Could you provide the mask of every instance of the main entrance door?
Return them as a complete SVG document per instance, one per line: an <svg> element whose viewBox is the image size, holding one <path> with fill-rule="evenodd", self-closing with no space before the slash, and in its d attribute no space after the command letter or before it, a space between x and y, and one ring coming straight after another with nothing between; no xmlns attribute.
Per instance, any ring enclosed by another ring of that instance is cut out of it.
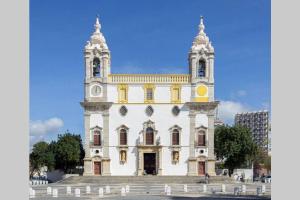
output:
<svg viewBox="0 0 300 200"><path fill-rule="evenodd" d="M94 174L97 175L101 175L101 162L94 162Z"/></svg>
<svg viewBox="0 0 300 200"><path fill-rule="evenodd" d="M155 175L157 174L156 169L156 153L144 153L144 173L147 174Z"/></svg>
<svg viewBox="0 0 300 200"><path fill-rule="evenodd" d="M204 161L200 161L199 163L198 161L198 175L205 175L205 162Z"/></svg>

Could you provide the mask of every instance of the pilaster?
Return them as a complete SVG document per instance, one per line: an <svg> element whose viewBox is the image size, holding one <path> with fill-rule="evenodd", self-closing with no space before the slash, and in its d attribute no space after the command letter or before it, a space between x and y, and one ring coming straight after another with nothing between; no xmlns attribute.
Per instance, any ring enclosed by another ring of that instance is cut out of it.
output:
<svg viewBox="0 0 300 200"><path fill-rule="evenodd" d="M214 176L216 175L215 170L215 162L214 145L214 119L215 121L214 109L212 110L210 110L207 116L208 116L208 151L207 168L207 173L212 176Z"/></svg>

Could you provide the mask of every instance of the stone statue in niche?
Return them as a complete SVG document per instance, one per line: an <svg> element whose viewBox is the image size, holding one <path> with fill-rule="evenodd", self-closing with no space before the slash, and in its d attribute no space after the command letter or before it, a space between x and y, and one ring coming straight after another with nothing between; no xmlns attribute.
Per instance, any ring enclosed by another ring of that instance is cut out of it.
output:
<svg viewBox="0 0 300 200"><path fill-rule="evenodd" d="M121 162L126 162L126 151L121 151Z"/></svg>

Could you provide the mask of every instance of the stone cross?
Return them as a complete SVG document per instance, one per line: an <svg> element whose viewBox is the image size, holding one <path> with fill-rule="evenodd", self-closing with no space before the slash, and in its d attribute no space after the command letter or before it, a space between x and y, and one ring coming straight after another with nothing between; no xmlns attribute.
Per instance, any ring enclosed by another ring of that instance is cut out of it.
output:
<svg viewBox="0 0 300 200"><path fill-rule="evenodd" d="M75 197L80 197L80 190L81 189L77 188L75 190Z"/></svg>
<svg viewBox="0 0 300 200"><path fill-rule="evenodd" d="M223 184L221 186L221 192L225 193L226 191L226 186L227 185Z"/></svg>
<svg viewBox="0 0 300 200"><path fill-rule="evenodd" d="M110 192L110 186L107 185L105 188L105 191L108 195Z"/></svg>
<svg viewBox="0 0 300 200"><path fill-rule="evenodd" d="M266 191L266 186L263 184L261 187L261 192L264 194Z"/></svg>
<svg viewBox="0 0 300 200"><path fill-rule="evenodd" d="M34 198L35 196L35 189L34 191L31 187L29 190L29 196L30 198Z"/></svg>
<svg viewBox="0 0 300 200"><path fill-rule="evenodd" d="M47 187L47 194L50 195L52 194L52 188L51 187Z"/></svg>
<svg viewBox="0 0 300 200"><path fill-rule="evenodd" d="M234 187L234 195L238 195L239 193L239 187Z"/></svg>
<svg viewBox="0 0 300 200"><path fill-rule="evenodd" d="M207 185L205 183L203 186L203 192L207 192Z"/></svg>
<svg viewBox="0 0 300 200"><path fill-rule="evenodd" d="M57 198L58 196L58 190L57 189L53 189L52 194L54 198Z"/></svg>
<svg viewBox="0 0 300 200"><path fill-rule="evenodd" d="M124 187L122 187L121 190L121 196L126 196L126 192Z"/></svg>
<svg viewBox="0 0 300 200"><path fill-rule="evenodd" d="M67 195L70 195L71 193L71 187L69 186L68 185L66 191L67 189Z"/></svg>
<svg viewBox="0 0 300 200"><path fill-rule="evenodd" d="M168 185L166 183L164 187L164 192L167 193L167 191Z"/></svg>
<svg viewBox="0 0 300 200"><path fill-rule="evenodd" d="M89 194L90 194L91 190L90 186L86 186L86 193Z"/></svg>
<svg viewBox="0 0 300 200"><path fill-rule="evenodd" d="M100 187L99 190L99 197L102 197L100 198L104 197L104 193L103 195L104 192L102 187Z"/></svg>
<svg viewBox="0 0 300 200"><path fill-rule="evenodd" d="M171 194L171 186L168 186L167 189L167 195L170 196Z"/></svg>
<svg viewBox="0 0 300 200"><path fill-rule="evenodd" d="M246 193L246 185L242 185L242 193Z"/></svg>
<svg viewBox="0 0 300 200"><path fill-rule="evenodd" d="M129 193L130 189L129 185L126 185L126 189L125 187L126 193Z"/></svg>
<svg viewBox="0 0 300 200"><path fill-rule="evenodd" d="M187 184L184 184L184 192L187 192Z"/></svg>

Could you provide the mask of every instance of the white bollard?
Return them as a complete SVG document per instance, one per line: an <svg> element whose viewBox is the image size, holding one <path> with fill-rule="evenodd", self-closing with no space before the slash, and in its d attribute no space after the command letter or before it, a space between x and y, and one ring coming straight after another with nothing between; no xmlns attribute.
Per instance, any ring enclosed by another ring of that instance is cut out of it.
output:
<svg viewBox="0 0 300 200"><path fill-rule="evenodd" d="M53 197L56 198L58 197L58 190L57 189L53 189L52 194Z"/></svg>
<svg viewBox="0 0 300 200"><path fill-rule="evenodd" d="M110 192L110 186L107 185L105 188L105 191L108 195Z"/></svg>
<svg viewBox="0 0 300 200"><path fill-rule="evenodd" d="M126 185L125 189L126 193L129 193L130 191L130 186L128 185Z"/></svg>
<svg viewBox="0 0 300 200"><path fill-rule="evenodd" d="M221 186L221 192L225 193L226 191L226 186L227 185L223 184Z"/></svg>
<svg viewBox="0 0 300 200"><path fill-rule="evenodd" d="M102 197L100 198L104 197L104 196L103 192L104 194L103 189L101 186L99 189L99 197Z"/></svg>
<svg viewBox="0 0 300 200"><path fill-rule="evenodd" d="M35 198L35 190L34 190L31 188L30 187L29 196L31 198Z"/></svg>
<svg viewBox="0 0 300 200"><path fill-rule="evenodd" d="M188 192L187 185L188 184L184 184L184 192Z"/></svg>
<svg viewBox="0 0 300 200"><path fill-rule="evenodd" d="M165 184L164 189L164 193L167 193L167 190L168 186L169 185Z"/></svg>
<svg viewBox="0 0 300 200"><path fill-rule="evenodd" d="M207 192L207 185L205 183L203 186L203 192Z"/></svg>
<svg viewBox="0 0 300 200"><path fill-rule="evenodd" d="M48 182L47 180L45 184L48 184Z"/></svg>
<svg viewBox="0 0 300 200"><path fill-rule="evenodd" d="M71 195L71 187L69 186L67 186L66 191L67 191L67 195Z"/></svg>
<svg viewBox="0 0 300 200"><path fill-rule="evenodd" d="M242 193L246 193L246 185L242 185Z"/></svg>
<svg viewBox="0 0 300 200"><path fill-rule="evenodd" d="M122 187L121 190L121 196L126 196L126 192L124 187Z"/></svg>
<svg viewBox="0 0 300 200"><path fill-rule="evenodd" d="M42 181L40 179L38 183L40 186L42 183Z"/></svg>
<svg viewBox="0 0 300 200"><path fill-rule="evenodd" d="M240 191L239 187L234 187L234 195L239 195L239 189Z"/></svg>
<svg viewBox="0 0 300 200"><path fill-rule="evenodd" d="M168 186L167 189L167 196L170 196L171 194L171 186Z"/></svg>
<svg viewBox="0 0 300 200"><path fill-rule="evenodd" d="M266 186L263 184L261 187L261 192L264 194L266 191Z"/></svg>
<svg viewBox="0 0 300 200"><path fill-rule="evenodd" d="M80 197L80 190L81 189L77 188L75 190L75 197Z"/></svg>
<svg viewBox="0 0 300 200"><path fill-rule="evenodd" d="M51 187L47 187L47 194L50 195L52 194L52 188Z"/></svg>
<svg viewBox="0 0 300 200"><path fill-rule="evenodd" d="M90 194L91 190L90 186L86 186L86 193L89 194Z"/></svg>

